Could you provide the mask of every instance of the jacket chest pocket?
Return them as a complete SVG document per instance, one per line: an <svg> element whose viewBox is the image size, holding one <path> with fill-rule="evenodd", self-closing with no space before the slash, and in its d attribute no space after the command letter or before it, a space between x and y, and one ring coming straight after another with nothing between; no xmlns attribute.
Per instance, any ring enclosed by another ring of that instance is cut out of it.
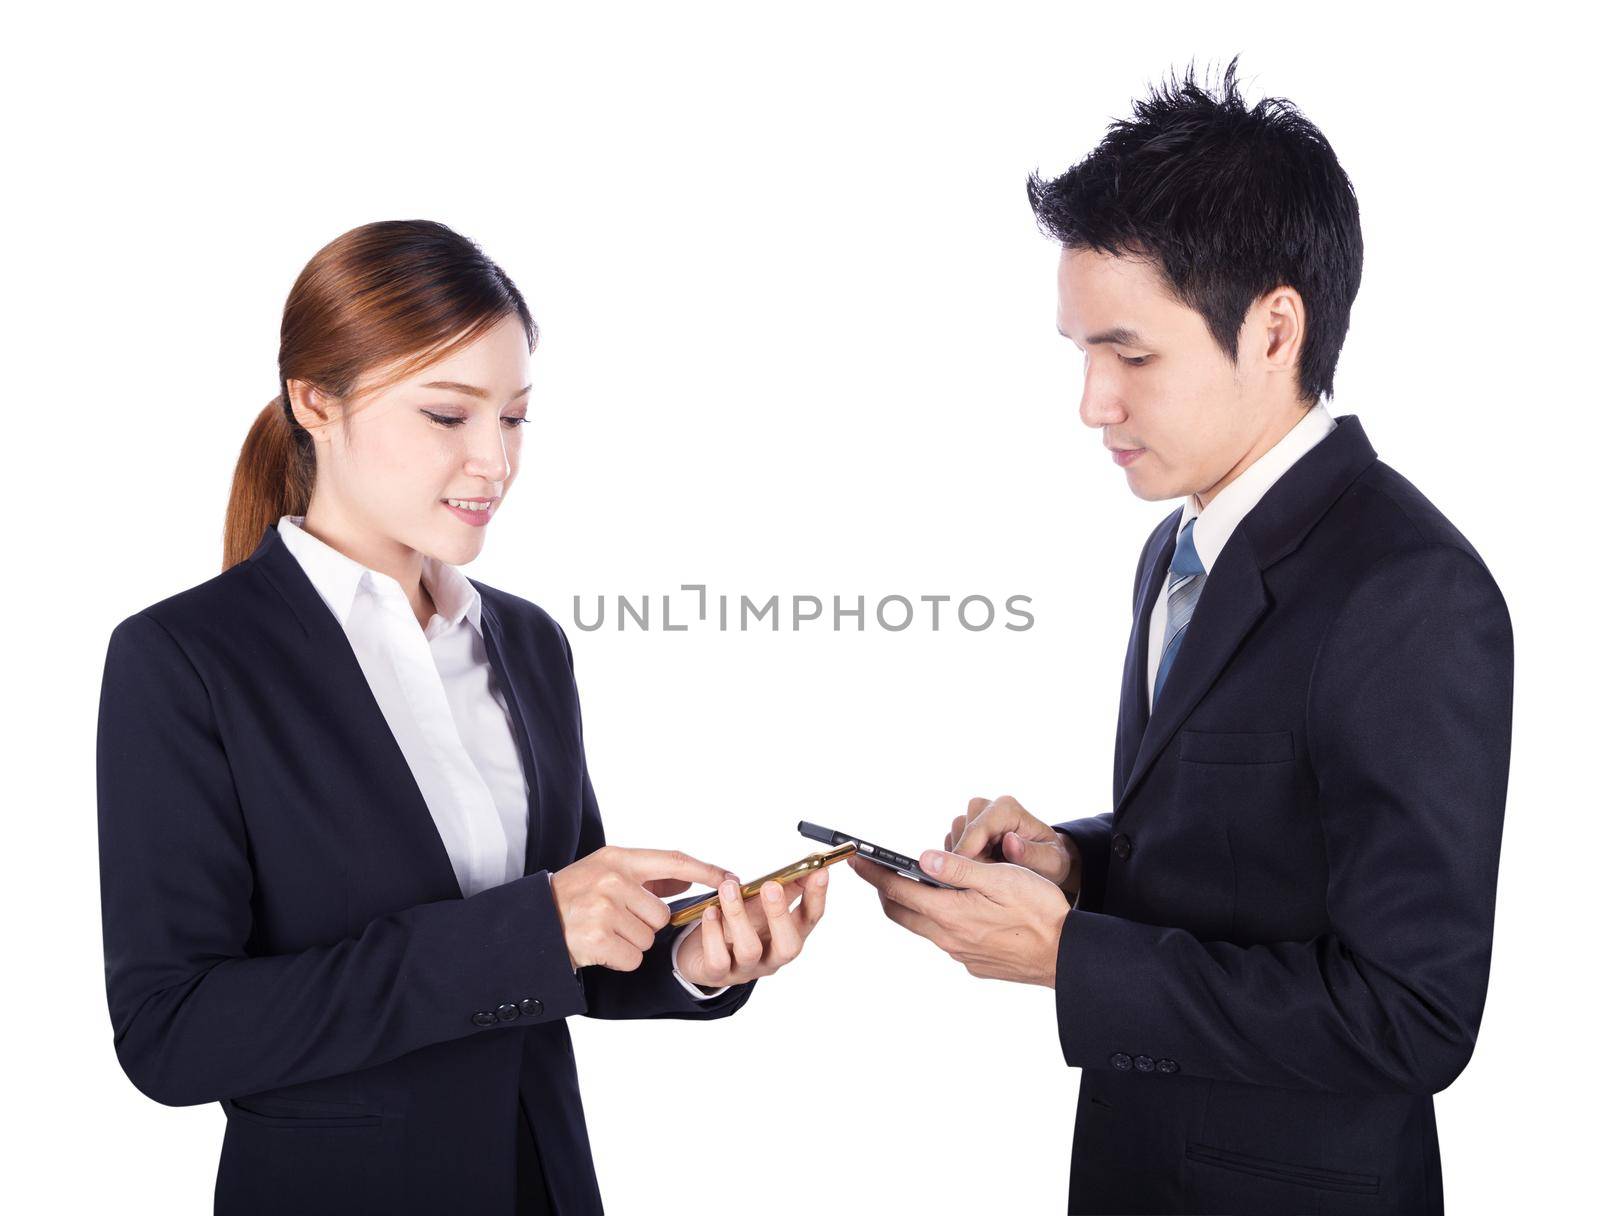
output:
<svg viewBox="0 0 1600 1216"><path fill-rule="evenodd" d="M1256 732L1182 732L1178 746L1178 810L1185 822L1206 824L1226 859L1226 880L1229 885L1226 937L1240 943L1296 938L1317 931L1326 873L1319 819L1307 799L1294 733L1288 730Z"/></svg>
<svg viewBox="0 0 1600 1216"><path fill-rule="evenodd" d="M1210 765L1263 765L1291 762L1295 759L1293 733L1289 731L1247 732L1209 732L1184 730L1179 733L1179 758L1181 762Z"/></svg>
<svg viewBox="0 0 1600 1216"><path fill-rule="evenodd" d="M1183 730L1178 737L1178 776L1179 810L1185 817L1202 816L1220 826L1229 837L1230 851L1240 846L1241 838L1276 836L1286 817L1293 817L1296 800L1295 740L1292 731L1238 732L1210 732Z"/></svg>

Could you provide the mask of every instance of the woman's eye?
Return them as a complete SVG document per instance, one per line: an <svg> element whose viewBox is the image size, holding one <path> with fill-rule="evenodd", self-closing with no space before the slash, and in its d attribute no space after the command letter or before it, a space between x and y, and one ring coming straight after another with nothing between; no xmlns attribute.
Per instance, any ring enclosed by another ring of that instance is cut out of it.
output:
<svg viewBox="0 0 1600 1216"><path fill-rule="evenodd" d="M1148 356L1130 357L1124 357L1119 354L1118 358L1126 365L1137 367L1145 365L1149 357Z"/></svg>
<svg viewBox="0 0 1600 1216"><path fill-rule="evenodd" d="M419 411L437 424L449 428L460 426L466 422L466 418L437 414L427 410ZM529 420L525 417L504 417L500 420L508 425L508 429L513 429L526 424Z"/></svg>

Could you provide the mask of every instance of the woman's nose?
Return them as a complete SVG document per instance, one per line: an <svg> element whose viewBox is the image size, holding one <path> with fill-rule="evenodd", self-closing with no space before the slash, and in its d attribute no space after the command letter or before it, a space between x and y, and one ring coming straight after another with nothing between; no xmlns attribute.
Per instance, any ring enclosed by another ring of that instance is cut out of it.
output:
<svg viewBox="0 0 1600 1216"><path fill-rule="evenodd" d="M496 482L505 480L510 470L510 462L503 434L501 434L502 425L496 417L492 423L494 431L480 430L473 438L466 462L466 471L472 475L487 480Z"/></svg>

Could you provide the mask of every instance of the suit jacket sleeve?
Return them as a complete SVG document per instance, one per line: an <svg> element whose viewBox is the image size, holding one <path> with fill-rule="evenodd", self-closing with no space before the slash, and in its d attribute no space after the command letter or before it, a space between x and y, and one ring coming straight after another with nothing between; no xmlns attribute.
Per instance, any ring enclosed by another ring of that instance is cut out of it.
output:
<svg viewBox="0 0 1600 1216"><path fill-rule="evenodd" d="M1279 1087L1354 1092L1436 1093L1455 1079L1470 1057L1486 996L1497 869L1510 753L1513 647L1508 609L1491 576L1471 552L1437 544L1389 556L1352 589L1322 641L1312 669L1307 705L1307 748L1316 781L1328 862L1328 931L1313 939L1242 946L1079 909L1068 913L1059 946L1056 990L1060 1041L1069 1064L1102 1068L1116 1051L1170 1058L1188 1075Z"/></svg>
<svg viewBox="0 0 1600 1216"><path fill-rule="evenodd" d="M742 1007L751 995L755 981L733 986L713 998L697 999L689 994L671 973L672 942L683 930L669 925L658 932L638 969L627 973L599 967L583 968L580 974L586 998L588 1016L605 1019L671 1018L705 1020L725 1017ZM583 777L583 802L578 857L585 856L605 845L605 835L585 756L581 758ZM573 656L563 630L559 632L570 670ZM573 698L574 712L578 714L580 750L582 746L581 714L578 710L574 680Z"/></svg>
<svg viewBox="0 0 1600 1216"><path fill-rule="evenodd" d="M568 1016L584 1009L583 989L573 976L546 874L533 874L474 896L415 906L374 920L353 937L293 953L261 955L252 942L253 879L249 838L206 686L179 643L156 618L142 612L118 624L109 641L99 709L97 779L103 931L108 999L118 1060L141 1092L168 1105L196 1104L359 1070L431 1044ZM486 1027L474 1023L474 1015L525 997L542 1000L543 1014Z"/></svg>
<svg viewBox="0 0 1600 1216"><path fill-rule="evenodd" d="M1055 825L1055 830L1068 834L1078 847L1080 868L1079 895L1074 907L1090 911L1100 911L1103 907L1104 891L1108 865L1110 842L1113 832L1111 812Z"/></svg>

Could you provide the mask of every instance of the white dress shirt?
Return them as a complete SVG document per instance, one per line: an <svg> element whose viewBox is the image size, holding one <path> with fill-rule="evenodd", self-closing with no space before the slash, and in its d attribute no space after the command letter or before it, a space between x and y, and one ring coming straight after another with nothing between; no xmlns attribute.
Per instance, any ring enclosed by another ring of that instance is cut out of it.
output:
<svg viewBox="0 0 1600 1216"><path fill-rule="evenodd" d="M1284 473L1335 428L1336 422L1320 400L1274 445L1217 494L1202 510L1194 494L1187 495L1178 527L1178 536L1191 518L1195 520L1192 538L1201 564L1208 574L1237 526ZM1147 706L1152 698L1160 664L1168 612L1166 586L1168 570L1157 571L1163 589L1157 594L1149 626L1147 685ZM1199 598L1205 599L1203 586Z"/></svg>
<svg viewBox="0 0 1600 1216"><path fill-rule="evenodd" d="M465 898L524 875L530 795L504 693L496 680L483 637L480 594L459 569L425 554L420 576L437 610L422 629L402 588L392 576L367 568L304 530L304 516L283 515L277 523L280 536L345 631L360 666L427 805ZM684 988L697 998L708 999L726 989L708 992L677 975ZM673 947L674 975L676 962L681 933Z"/></svg>

